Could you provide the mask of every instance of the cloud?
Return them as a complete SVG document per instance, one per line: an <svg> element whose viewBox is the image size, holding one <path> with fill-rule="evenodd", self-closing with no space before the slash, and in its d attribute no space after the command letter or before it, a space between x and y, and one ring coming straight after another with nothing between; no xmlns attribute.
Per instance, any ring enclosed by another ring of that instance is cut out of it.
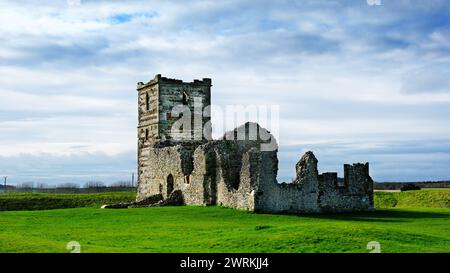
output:
<svg viewBox="0 0 450 273"><path fill-rule="evenodd" d="M36 155L22 154L11 157L6 157L0 156L0 160L4 163L0 167L0 171L4 174L9 176L8 182L12 184L19 184L25 182L45 183L56 184L65 183L69 182L83 184L89 181L101 181L109 184L110 183L120 181L131 181L132 172L136 173L136 165L137 167L136 157L130 152L112 156L106 155L102 153L81 153L77 155L63 156L59 156L52 154L44 154Z"/></svg>
<svg viewBox="0 0 450 273"><path fill-rule="evenodd" d="M450 162L450 140L438 137L431 139L386 141L373 141L370 143L363 141L354 141L350 142L340 141L332 141L320 143L305 143L294 145L280 145L280 167L277 180L289 182L295 177L295 165L304 153L309 150L313 150L319 161L318 166L320 172L337 172L340 177L343 177L343 164L349 164L357 162L370 162L370 168L371 176L377 181L403 182L420 181L445 180L448 176L446 168Z"/></svg>
<svg viewBox="0 0 450 273"><path fill-rule="evenodd" d="M403 79L402 84L401 90L406 93L411 94L418 94L423 93L427 94L434 93L450 93L450 69L442 68L431 67L427 67L406 74Z"/></svg>
<svg viewBox="0 0 450 273"><path fill-rule="evenodd" d="M437 136L448 135L450 96L447 75L450 70L449 44L450 39L449 22L450 6L446 0L420 1L385 1L382 6L368 6L365 1L265 1L249 2L229 0L225 1L191 1L188 7L177 1L81 1L79 5L68 6L66 1L49 1L1 1L0 6L0 153L11 162L23 161L28 153L42 161L54 162L53 157L76 163L87 158L79 154L103 154L102 161L125 154L134 159L137 121L135 83L141 81L147 81L157 74L187 80L206 77L213 78L213 103L224 108L228 104L280 105L280 144L289 145L323 144L320 148L325 161L353 158L360 160L372 159L380 163L373 165L374 173L384 179L399 179L401 171L392 166L400 167L408 180L423 177L414 169L424 161L417 153L404 158L398 147L399 157L385 156L386 163L371 156L373 149L362 155L355 149L342 150L339 156L329 157L325 149L333 150L335 143L354 143L389 147L394 142L406 149L410 148L410 141L435 153L436 149L425 145ZM52 174L69 176L78 171L65 165ZM440 163L430 169L442 177L450 175ZM280 156L294 162L299 154L281 152ZM0 170L8 173L8 168L0 163ZM282 163L280 169L288 169L293 166Z"/></svg>

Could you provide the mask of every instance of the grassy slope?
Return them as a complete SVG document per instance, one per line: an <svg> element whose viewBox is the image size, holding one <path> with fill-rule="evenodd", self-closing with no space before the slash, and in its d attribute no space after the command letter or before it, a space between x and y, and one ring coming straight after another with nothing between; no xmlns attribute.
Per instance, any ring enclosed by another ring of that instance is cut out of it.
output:
<svg viewBox="0 0 450 273"><path fill-rule="evenodd" d="M441 190L436 189L432 190L421 190L417 191L395 192L375 192L375 197L374 199L376 208L388 208L392 207L401 208L450 208L450 190Z"/></svg>
<svg viewBox="0 0 450 273"><path fill-rule="evenodd" d="M18 211L0 212L0 252L68 252L65 247L68 241L79 241L82 252L367 252L366 246L369 241L379 241L383 252L450 252L450 209L395 209L383 210L371 213L297 216L291 215L267 215L217 207L191 207L163 207L116 210L104 210L96 208L83 208L41 211Z"/></svg>
<svg viewBox="0 0 450 273"><path fill-rule="evenodd" d="M106 193L80 194L64 194L24 193L0 194L0 210L26 210L49 209L70 208L92 206L100 206L103 204L107 204L123 202L129 202L133 201L135 197L135 193L129 192L108 192ZM435 190L430 190L399 192L375 192L375 208L389 208L393 207L404 208L450 208L450 190L433 189Z"/></svg>
<svg viewBox="0 0 450 273"><path fill-rule="evenodd" d="M136 194L131 192L107 192L105 193L79 194L57 194L35 193L23 193L1 194L0 197L0 210L26 210L47 209L68 208L92 206L100 206L104 204L126 202L134 201Z"/></svg>
<svg viewBox="0 0 450 273"><path fill-rule="evenodd" d="M0 195L0 204L23 206L27 204L33 208L65 206L97 206L89 208L63 209L35 211L0 211L0 252L68 252L65 247L68 242L74 240L80 242L83 252L367 252L366 246L369 241L380 241L383 252L450 252L450 222L449 191L434 190L393 193L376 192L375 203L378 208L397 206L371 213L331 215L264 215L217 207L161 207L144 209L104 210L97 208L101 204L116 201L127 201L135 198L132 193L72 195ZM424 206L441 208L418 208Z"/></svg>

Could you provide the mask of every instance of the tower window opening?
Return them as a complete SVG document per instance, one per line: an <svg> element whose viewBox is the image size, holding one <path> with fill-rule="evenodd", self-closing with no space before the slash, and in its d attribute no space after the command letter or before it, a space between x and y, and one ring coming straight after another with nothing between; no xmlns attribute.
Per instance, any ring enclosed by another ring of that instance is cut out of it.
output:
<svg viewBox="0 0 450 273"><path fill-rule="evenodd" d="M174 179L172 174L169 174L167 178L167 197L173 192L174 188Z"/></svg>
<svg viewBox="0 0 450 273"><path fill-rule="evenodd" d="M150 98L148 93L146 93L145 101L146 107L146 111L149 111L150 109Z"/></svg>
<svg viewBox="0 0 450 273"><path fill-rule="evenodd" d="M184 177L185 183L186 184L191 184L192 176L191 175L187 175Z"/></svg>

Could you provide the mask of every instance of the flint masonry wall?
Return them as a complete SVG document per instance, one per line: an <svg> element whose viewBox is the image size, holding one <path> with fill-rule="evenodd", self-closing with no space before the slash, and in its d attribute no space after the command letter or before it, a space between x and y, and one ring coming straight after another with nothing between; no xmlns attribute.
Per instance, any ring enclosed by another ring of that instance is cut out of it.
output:
<svg viewBox="0 0 450 273"><path fill-rule="evenodd" d="M218 140L187 148L182 144L164 147L153 147L144 149L141 155L147 159L141 169L142 170L137 200L142 200L149 196L161 193L166 199L169 194L169 190L181 190L186 204L216 205L249 210L254 210L254 189L258 182L258 176L254 169L255 163L259 159L257 149L253 148L249 151L248 143L244 145L234 141ZM173 189L167 186L169 177L173 177Z"/></svg>
<svg viewBox="0 0 450 273"><path fill-rule="evenodd" d="M248 150L250 149L244 142L221 140L216 142L215 146L217 158L217 174L216 178L217 184L217 204L226 207L250 210L254 210L254 189L257 183L258 183L256 175L253 169L255 158L253 153Z"/></svg>
<svg viewBox="0 0 450 273"><path fill-rule="evenodd" d="M138 201L148 196L161 193L166 199L172 190L183 189L186 176L190 175L192 168L192 163L191 159L192 153L191 151L180 146L175 146L171 147L149 147L142 150L140 155L144 158L141 161L142 166L140 168L141 172L138 187Z"/></svg>
<svg viewBox="0 0 450 273"><path fill-rule="evenodd" d="M270 165L276 155L267 153L262 153L260 163L258 167L261 179L259 183L259 187L256 195L255 210L261 212L269 212L308 213L331 212L366 211L373 209L373 182L369 175L369 163L363 164L344 165L344 170L345 176L343 185L339 185L338 180L337 173L329 173L319 174L317 170L317 160L312 152L307 152L297 164L297 176L293 183L277 184L276 177L275 167Z"/></svg>
<svg viewBox="0 0 450 273"><path fill-rule="evenodd" d="M309 173L307 178L305 177L301 182L298 178L299 174L297 171L297 177L294 183L285 183L279 184L276 179L277 164L276 160L276 152L265 152L260 154L261 159L257 168L259 173L260 180L256 194L255 209L258 212L275 213L280 212L299 213L297 212L309 213L320 212L320 208L317 201L318 197L318 182L314 173Z"/></svg>
<svg viewBox="0 0 450 273"><path fill-rule="evenodd" d="M373 181L369 174L369 163L363 164L359 163L354 165L344 164L344 181L342 185L338 184L337 173L330 173L322 174L319 178L319 198L318 202L321 206L321 210L325 212L361 211L373 209Z"/></svg>
<svg viewBox="0 0 450 273"><path fill-rule="evenodd" d="M211 104L211 95L210 91L211 85L211 79L195 80L192 82L184 82L180 80L163 77L158 74L152 80L145 84L141 82L137 85L138 95L139 121L138 132L139 138L149 138L154 141L163 141L170 140L175 137L179 137L181 141L188 141L192 140L192 136L199 136L200 140L205 139L203 133L203 128L210 125L210 109L203 106ZM171 127L184 115L188 115L185 110L188 110L192 121L189 130L185 129L177 135L171 134ZM210 140L210 129L206 129L206 137ZM194 123L194 116L199 117L198 122ZM200 107L195 107L196 101ZM174 114L174 111L180 113Z"/></svg>

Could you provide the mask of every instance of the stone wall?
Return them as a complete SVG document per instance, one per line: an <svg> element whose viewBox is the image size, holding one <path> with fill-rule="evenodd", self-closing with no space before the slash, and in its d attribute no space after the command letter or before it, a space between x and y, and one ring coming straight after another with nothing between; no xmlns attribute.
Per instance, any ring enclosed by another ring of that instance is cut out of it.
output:
<svg viewBox="0 0 450 273"><path fill-rule="evenodd" d="M265 212L309 213L330 212L367 211L373 210L373 182L369 175L368 164L361 164L345 165L345 171L344 185L340 186L338 183L337 173L327 173L319 174L317 170L317 160L312 152L307 152L296 165L297 171L297 176L293 183L288 184L286 183L278 184L275 178L274 167L269 165L270 162L274 162L274 155L262 154L262 160L263 164L259 167L259 172L264 179L260 180L255 209L256 211Z"/></svg>
<svg viewBox="0 0 450 273"><path fill-rule="evenodd" d="M306 173L297 173L297 179L292 183L283 183L279 184L276 179L277 164L276 157L277 157L276 152L266 152L261 154L260 166L259 167L260 179L256 197L257 197L255 210L258 212L275 213L283 212L290 213L297 213L301 212L306 213L321 212L317 202L318 194L316 175L314 172L308 174L308 176L302 179L298 179Z"/></svg>
<svg viewBox="0 0 450 273"><path fill-rule="evenodd" d="M166 198L173 190L179 190L183 193L184 202L189 205L216 205L267 213L305 213L367 211L373 209L373 182L369 175L369 164L362 164L344 165L344 178L342 184L338 183L337 173L328 173L318 174L318 161L312 152L305 153L296 165L296 177L292 183L285 183L279 184L276 179L278 168L277 150L263 152L259 149L261 141L245 140L241 141L217 140L204 143L174 144L165 146L160 144L142 150L141 154L144 159L138 187L138 200L142 200L149 196L160 193ZM173 186L168 185L173 178Z"/></svg>
<svg viewBox="0 0 450 273"><path fill-rule="evenodd" d="M217 182L217 204L226 207L243 209L248 210L254 210L254 189L257 182L253 168L252 162L255 160L253 150L249 151L247 147L242 143L224 140L217 141L215 146L217 158L217 174L216 178Z"/></svg>
<svg viewBox="0 0 450 273"><path fill-rule="evenodd" d="M138 132L138 139L142 142L151 141L149 142L166 141L176 138L180 141L193 141L195 136L197 140L211 140L211 125L210 121L211 111L209 107L211 103L211 79L195 80L192 82L184 82L180 80L165 78L158 74L150 81L146 84L141 82L137 84L138 96L138 115L139 119ZM188 125L190 130L186 130L186 126L183 131L173 135L172 128L175 122L179 121L181 116L185 116L189 113L192 122Z"/></svg>
<svg viewBox="0 0 450 273"><path fill-rule="evenodd" d="M154 79L145 85L141 82L137 84L138 96L138 140L141 146L144 142L153 141L159 141L159 91L158 86L156 83L158 79L158 74Z"/></svg>
<svg viewBox="0 0 450 273"><path fill-rule="evenodd" d="M210 94L211 80L209 79L198 80L188 83L177 80L164 78L160 78L158 82L160 96L159 109L159 115L160 125L159 132L162 141L176 139L174 140L189 141L195 139L199 140L204 139L203 128L208 125L206 131L210 131L210 113L203 115L203 110L210 111L209 108L203 109L211 104ZM174 134L171 128L179 122L181 116L185 116L191 115L190 123L183 124L183 130ZM178 114L173 113L174 107L181 107L185 109L177 110ZM186 130L186 126L190 126L190 130ZM210 138L210 132L205 135ZM197 107L195 104L197 101Z"/></svg>
<svg viewBox="0 0 450 273"><path fill-rule="evenodd" d="M142 159L140 161L142 165L140 168L140 173L138 183L138 192L137 199L138 201L155 194L162 194L165 199L173 190L181 190L187 193L193 190L194 194L187 195L187 197L192 196L192 199L185 199L187 203L192 204L202 203L202 196L196 193L203 191L203 183L197 179L193 179L193 148L181 145L160 147L151 147L143 149L141 152Z"/></svg>
<svg viewBox="0 0 450 273"><path fill-rule="evenodd" d="M365 211L373 209L373 181L369 174L369 163L363 164L359 163L354 165L344 164L344 181L343 185L338 185L337 173L327 173L322 175L319 180L320 186L320 195L319 202L322 211L327 212Z"/></svg>

